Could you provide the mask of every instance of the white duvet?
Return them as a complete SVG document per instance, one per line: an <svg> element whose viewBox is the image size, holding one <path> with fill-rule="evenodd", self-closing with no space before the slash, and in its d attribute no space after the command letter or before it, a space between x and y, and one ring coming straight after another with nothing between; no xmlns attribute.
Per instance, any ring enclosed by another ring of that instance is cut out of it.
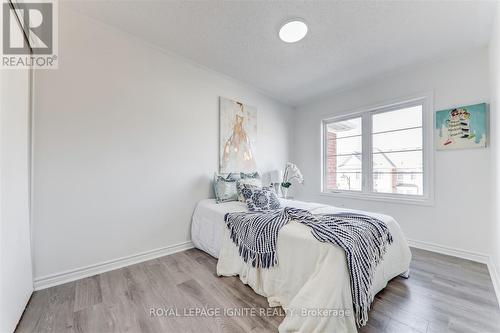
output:
<svg viewBox="0 0 500 333"><path fill-rule="evenodd" d="M312 333L316 332L345 333L357 332L353 313L349 273L347 269L345 254L341 248L328 243L321 243L314 238L307 226L293 221L283 227L279 232L277 245L278 265L270 269L254 268L244 262L238 254L238 249L230 239L228 230L223 221L224 214L228 212L246 211L244 203L235 202L217 204L212 200L203 200L198 205L193 216L192 239L196 247L218 258L217 272L218 276L231 276L238 275L243 283L248 284L255 292L268 298L269 306L282 306L286 311L287 315L279 327L279 332L297 332ZM396 276L408 271L411 258L410 250L399 226L393 218L385 215L318 204L287 200L283 200L283 205L305 209L315 214L320 213L356 212L372 216L385 222L388 226L394 240L377 269L373 283L372 290L374 295L385 287L388 281Z"/></svg>

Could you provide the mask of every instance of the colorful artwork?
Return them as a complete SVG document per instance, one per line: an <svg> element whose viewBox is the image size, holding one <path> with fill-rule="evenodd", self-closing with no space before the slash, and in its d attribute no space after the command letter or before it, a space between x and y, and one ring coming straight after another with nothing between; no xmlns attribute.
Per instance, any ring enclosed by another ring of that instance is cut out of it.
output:
<svg viewBox="0 0 500 333"><path fill-rule="evenodd" d="M437 149L442 150L472 148L479 148L486 147L487 137L487 126L486 103L472 105L446 110L436 112Z"/></svg>
<svg viewBox="0 0 500 333"><path fill-rule="evenodd" d="M255 158L255 142L257 134L257 110L253 107L244 104L239 102L220 97L220 156L219 169L220 173L239 172L255 172L257 169Z"/></svg>

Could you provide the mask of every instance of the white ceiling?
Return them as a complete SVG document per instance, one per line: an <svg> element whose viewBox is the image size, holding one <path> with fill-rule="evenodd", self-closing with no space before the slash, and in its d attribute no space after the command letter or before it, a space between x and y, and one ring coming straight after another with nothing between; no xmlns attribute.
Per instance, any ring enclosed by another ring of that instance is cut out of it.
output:
<svg viewBox="0 0 500 333"><path fill-rule="evenodd" d="M341 89L398 69L437 58L465 52L487 45L494 16L495 1L364 1L198 1L86 1L70 2L72 8L192 60L202 65L257 87L275 98L291 105L298 105L329 90ZM278 30L281 23L292 17L301 17L308 23L309 32L305 39L295 44L285 44L278 39Z"/></svg>

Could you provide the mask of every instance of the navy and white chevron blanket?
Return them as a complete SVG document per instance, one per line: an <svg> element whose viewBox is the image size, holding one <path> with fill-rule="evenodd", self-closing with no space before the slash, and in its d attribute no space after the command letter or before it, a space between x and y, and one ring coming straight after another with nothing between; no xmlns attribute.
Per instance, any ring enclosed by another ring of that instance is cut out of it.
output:
<svg viewBox="0 0 500 333"><path fill-rule="evenodd" d="M238 246L240 255L246 263L250 262L253 267L269 268L277 264L276 246L279 230L290 221L294 220L309 226L314 237L321 242L329 242L342 248L345 252L350 278L351 290L357 326L364 326L368 319L368 312L374 296L370 292L377 265L382 259L388 247L392 242L392 237L385 223L370 216L352 213L322 214L313 214L306 210L287 207L283 209L264 212L253 212L229 213L225 215L225 221L230 231L232 241Z"/></svg>
<svg viewBox="0 0 500 333"><path fill-rule="evenodd" d="M225 214L225 221L230 231L230 236L233 242L238 246L240 255L246 263L250 262L253 267L269 268L277 264L276 246L278 233L281 227L290 221L289 216L285 212L287 208L283 209L273 210L262 212L251 212L229 213Z"/></svg>

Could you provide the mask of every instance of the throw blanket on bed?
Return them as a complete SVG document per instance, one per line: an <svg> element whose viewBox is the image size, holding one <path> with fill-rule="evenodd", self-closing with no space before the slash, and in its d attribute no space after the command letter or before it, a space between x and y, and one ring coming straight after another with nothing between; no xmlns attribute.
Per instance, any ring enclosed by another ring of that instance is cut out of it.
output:
<svg viewBox="0 0 500 333"><path fill-rule="evenodd" d="M334 244L342 248L345 252L349 270L352 296L357 326L364 326L368 319L368 312L374 296L370 292L376 268L386 251L388 246L392 241L392 237L385 223L374 218L365 215L349 213L327 214L313 215L308 210L287 207L283 209L257 213L229 213L225 215L225 221L231 233L231 239L239 248L240 255L246 263L250 260L254 267L268 268L277 264L276 246L279 229L292 219L309 226L314 237L320 241Z"/></svg>
<svg viewBox="0 0 500 333"><path fill-rule="evenodd" d="M233 242L238 246L240 255L245 262L251 262L253 267L257 267L268 268L274 266L277 262L276 248L278 232L282 226L289 222L289 217L285 214L283 209L275 210L261 212L226 213L225 217L225 221L230 231L230 236Z"/></svg>
<svg viewBox="0 0 500 333"><path fill-rule="evenodd" d="M346 213L314 215L305 210L295 209L287 211L290 218L310 226L314 237L322 242L328 242L337 245L345 251L350 278L351 291L356 319L356 323L360 326L364 326L368 319L368 312L374 296L370 292L376 268L386 252L388 245L392 243L392 237L385 223L369 216L351 213Z"/></svg>

